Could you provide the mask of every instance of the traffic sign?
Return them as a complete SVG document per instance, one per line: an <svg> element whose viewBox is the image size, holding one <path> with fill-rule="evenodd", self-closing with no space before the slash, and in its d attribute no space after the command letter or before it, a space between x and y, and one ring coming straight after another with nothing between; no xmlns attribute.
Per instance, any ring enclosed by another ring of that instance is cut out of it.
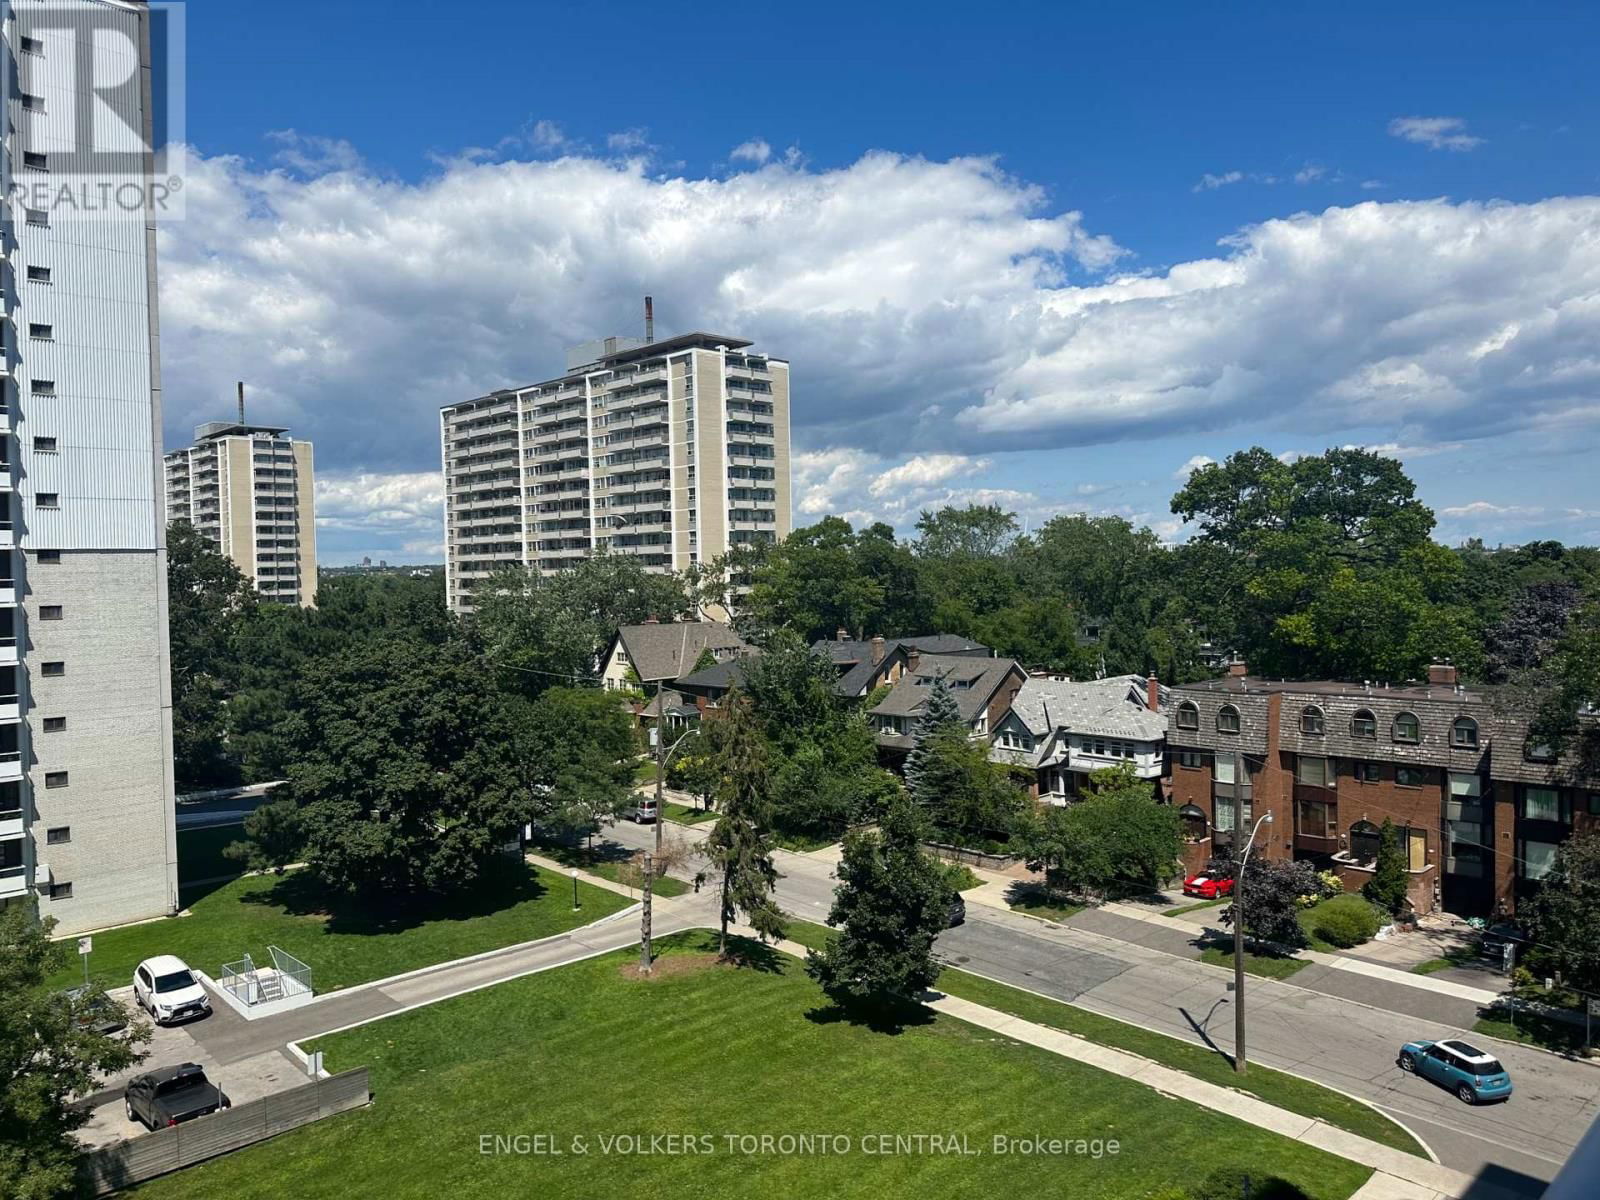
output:
<svg viewBox="0 0 1600 1200"><path fill-rule="evenodd" d="M92 937L85 936L78 939L78 951L80 955L86 955L92 952Z"/></svg>

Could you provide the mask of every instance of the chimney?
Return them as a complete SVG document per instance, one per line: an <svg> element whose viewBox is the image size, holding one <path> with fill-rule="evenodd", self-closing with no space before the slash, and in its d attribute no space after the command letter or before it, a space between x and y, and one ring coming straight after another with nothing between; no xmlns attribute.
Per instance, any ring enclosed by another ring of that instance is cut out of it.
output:
<svg viewBox="0 0 1600 1200"><path fill-rule="evenodd" d="M1227 676L1230 678L1245 678L1248 674L1248 667L1247 662L1241 659L1235 659L1227 664Z"/></svg>
<svg viewBox="0 0 1600 1200"><path fill-rule="evenodd" d="M1160 712L1160 688L1158 676L1152 672L1147 676L1147 708L1153 712Z"/></svg>
<svg viewBox="0 0 1600 1200"><path fill-rule="evenodd" d="M1429 685L1449 686L1453 687L1459 682L1458 669L1447 660L1430 664L1428 671L1428 681Z"/></svg>
<svg viewBox="0 0 1600 1200"><path fill-rule="evenodd" d="M654 343L653 298L647 295L644 299L645 325L645 339L647 344Z"/></svg>
<svg viewBox="0 0 1600 1200"><path fill-rule="evenodd" d="M840 642L848 641L849 636L849 632L845 627L841 626L836 629L836 640Z"/></svg>
<svg viewBox="0 0 1600 1200"><path fill-rule="evenodd" d="M920 650L914 646L907 648L906 668L905 669L907 674L914 674L920 669Z"/></svg>
<svg viewBox="0 0 1600 1200"><path fill-rule="evenodd" d="M243 381L238 381L237 386L238 416L238 421L242 426L245 422L245 385Z"/></svg>
<svg viewBox="0 0 1600 1200"><path fill-rule="evenodd" d="M883 660L885 653L885 639L880 635L876 635L871 640L871 660L874 664L878 664Z"/></svg>
<svg viewBox="0 0 1600 1200"><path fill-rule="evenodd" d="M654 625L659 624L659 620L657 616L651 615L646 617L643 623L647 625Z"/></svg>

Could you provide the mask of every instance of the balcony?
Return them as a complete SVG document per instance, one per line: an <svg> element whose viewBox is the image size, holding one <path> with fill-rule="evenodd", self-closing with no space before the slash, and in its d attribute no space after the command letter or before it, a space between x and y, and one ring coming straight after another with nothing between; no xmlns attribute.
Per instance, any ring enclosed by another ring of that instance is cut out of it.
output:
<svg viewBox="0 0 1600 1200"><path fill-rule="evenodd" d="M2 579L0 583L0 608L14 607L17 602L15 583L13 579Z"/></svg>
<svg viewBox="0 0 1600 1200"><path fill-rule="evenodd" d="M20 781L23 777L22 757L20 751L16 750L0 752L0 782Z"/></svg>
<svg viewBox="0 0 1600 1200"><path fill-rule="evenodd" d="M0 637L0 665L15 665L19 660L18 639L14 636Z"/></svg>
<svg viewBox="0 0 1600 1200"><path fill-rule="evenodd" d="M19 866L0 868L0 900L7 900L25 896L28 892L28 886L25 866Z"/></svg>
<svg viewBox="0 0 1600 1200"><path fill-rule="evenodd" d="M12 523L8 521L0 521L0 550L6 550L15 548L15 534Z"/></svg>
<svg viewBox="0 0 1600 1200"><path fill-rule="evenodd" d="M19 721L21 717L20 697L14 693L10 695L0 695L0 724Z"/></svg>

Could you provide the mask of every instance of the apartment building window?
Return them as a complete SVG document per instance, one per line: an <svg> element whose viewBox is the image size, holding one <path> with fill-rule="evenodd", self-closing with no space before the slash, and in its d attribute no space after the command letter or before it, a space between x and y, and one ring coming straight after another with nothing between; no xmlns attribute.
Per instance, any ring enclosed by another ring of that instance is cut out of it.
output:
<svg viewBox="0 0 1600 1200"><path fill-rule="evenodd" d="M1232 785L1236 782L1236 759L1230 754L1218 754L1215 759L1213 765L1213 778L1215 782Z"/></svg>
<svg viewBox="0 0 1600 1200"><path fill-rule="evenodd" d="M1296 782L1302 785L1323 788L1330 787L1332 780L1332 774L1330 770L1330 760L1324 757L1297 756L1296 765Z"/></svg>
<svg viewBox="0 0 1600 1200"><path fill-rule="evenodd" d="M1524 745L1524 757L1530 761L1541 762L1553 762L1556 756L1553 747L1547 743L1537 743L1529 742Z"/></svg>
<svg viewBox="0 0 1600 1200"><path fill-rule="evenodd" d="M46 211L32 208L26 210L26 223L31 226L44 227L49 227L49 216Z"/></svg>
<svg viewBox="0 0 1600 1200"><path fill-rule="evenodd" d="M49 897L52 901L58 900L71 899L73 894L73 884L69 882L59 882L50 884Z"/></svg>
<svg viewBox="0 0 1600 1200"><path fill-rule="evenodd" d="M60 677L65 675L65 663L62 661L46 661L41 664L41 672L44 677Z"/></svg>
<svg viewBox="0 0 1600 1200"><path fill-rule="evenodd" d="M1451 740L1452 746L1456 748L1478 748L1478 726L1476 721L1468 717L1458 717L1452 725Z"/></svg>
<svg viewBox="0 0 1600 1200"><path fill-rule="evenodd" d="M31 387L32 392L37 395L52 396L56 395L56 382L53 380L36 378L32 380Z"/></svg>
<svg viewBox="0 0 1600 1200"><path fill-rule="evenodd" d="M1397 766L1395 770L1395 777L1397 786L1419 788L1425 785L1427 774L1425 769L1417 767Z"/></svg>
<svg viewBox="0 0 1600 1200"><path fill-rule="evenodd" d="M1562 792L1553 788L1529 786L1522 789L1521 819L1565 823L1569 820L1569 809Z"/></svg>
<svg viewBox="0 0 1600 1200"><path fill-rule="evenodd" d="M1392 726L1392 737L1395 742L1400 743L1414 744L1420 741L1420 723L1418 718L1415 714L1408 712L1402 712L1394 718Z"/></svg>
<svg viewBox="0 0 1600 1200"><path fill-rule="evenodd" d="M48 158L44 153L28 151L23 152L23 166L27 169L48 171Z"/></svg>
<svg viewBox="0 0 1600 1200"><path fill-rule="evenodd" d="M43 97L27 93L20 93L19 98L22 108L26 111L41 113L46 112L46 105Z"/></svg>
<svg viewBox="0 0 1600 1200"><path fill-rule="evenodd" d="M1219 710L1216 720L1216 726L1218 731L1223 733L1236 734L1240 732L1240 717L1239 710L1232 705L1225 705Z"/></svg>
<svg viewBox="0 0 1600 1200"><path fill-rule="evenodd" d="M1314 705L1305 707L1302 711L1300 717L1300 730L1304 735L1320 736L1325 733L1325 719L1323 711Z"/></svg>
<svg viewBox="0 0 1600 1200"><path fill-rule="evenodd" d="M41 492L36 494L35 499L36 504L38 508L56 509L60 507L59 502L59 493L53 493Z"/></svg>
<svg viewBox="0 0 1600 1200"><path fill-rule="evenodd" d="M1527 839L1518 839L1517 873L1520 878L1531 881L1541 881L1550 876L1554 869L1556 855L1558 848L1557 843Z"/></svg>
<svg viewBox="0 0 1600 1200"><path fill-rule="evenodd" d="M65 731L66 727L67 718L63 716L43 717L43 731L48 733Z"/></svg>
<svg viewBox="0 0 1600 1200"><path fill-rule="evenodd" d="M1353 760L1352 765L1352 776L1357 782L1370 783L1378 782L1381 778L1381 765L1377 762L1369 760Z"/></svg>
<svg viewBox="0 0 1600 1200"><path fill-rule="evenodd" d="M1191 702L1185 701L1179 705L1176 715L1176 724L1179 729L1198 730L1199 726L1199 711L1197 706Z"/></svg>
<svg viewBox="0 0 1600 1200"><path fill-rule="evenodd" d="M52 271L49 267L30 265L27 269L27 279L31 282L52 283Z"/></svg>
<svg viewBox="0 0 1600 1200"><path fill-rule="evenodd" d="M44 44L41 39L27 35L21 35L19 43L21 49L24 53L37 54L43 54Z"/></svg>
<svg viewBox="0 0 1600 1200"><path fill-rule="evenodd" d="M1358 711L1352 718L1351 729L1351 736L1355 738L1375 739L1377 723L1375 716L1370 710L1363 709Z"/></svg>
<svg viewBox="0 0 1600 1200"><path fill-rule="evenodd" d="M41 549L36 552L36 560L39 564L48 565L59 565L61 562L61 551L57 550L47 550Z"/></svg>
<svg viewBox="0 0 1600 1200"><path fill-rule="evenodd" d="M45 784L47 789L63 788L69 785L69 773L65 771L53 771L45 773Z"/></svg>
<svg viewBox="0 0 1600 1200"><path fill-rule="evenodd" d="M1337 837L1337 804L1330 800L1300 798L1296 803L1297 833L1313 837L1332 840Z"/></svg>
<svg viewBox="0 0 1600 1200"><path fill-rule="evenodd" d="M1196 750L1183 749L1178 751L1178 763L1181 767L1194 769L1203 768L1206 764L1205 756L1203 752Z"/></svg>
<svg viewBox="0 0 1600 1200"><path fill-rule="evenodd" d="M63 619L63 607L58 604L40 605L39 612L40 621L58 621Z"/></svg>
<svg viewBox="0 0 1600 1200"><path fill-rule="evenodd" d="M33 438L33 448L35 452L46 453L56 453L58 449L58 438L51 436Z"/></svg>
<svg viewBox="0 0 1600 1200"><path fill-rule="evenodd" d="M48 828L46 842L51 845L70 843L71 839L71 831L69 826Z"/></svg>

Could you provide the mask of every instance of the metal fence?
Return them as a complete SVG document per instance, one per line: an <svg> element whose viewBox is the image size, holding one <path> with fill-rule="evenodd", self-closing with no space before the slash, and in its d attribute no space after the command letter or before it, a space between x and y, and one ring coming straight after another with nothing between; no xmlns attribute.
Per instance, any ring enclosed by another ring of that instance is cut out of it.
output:
<svg viewBox="0 0 1600 1200"><path fill-rule="evenodd" d="M79 1161L78 1194L83 1197L96 1197L234 1151L320 1119L368 1104L370 1097L368 1070L363 1066L177 1125L88 1152Z"/></svg>

